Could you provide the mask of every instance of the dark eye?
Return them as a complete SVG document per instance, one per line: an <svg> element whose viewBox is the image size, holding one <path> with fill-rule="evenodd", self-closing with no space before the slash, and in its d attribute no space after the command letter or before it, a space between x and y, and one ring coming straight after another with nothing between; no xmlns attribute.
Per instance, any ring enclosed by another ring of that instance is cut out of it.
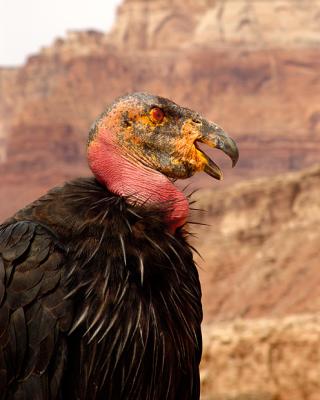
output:
<svg viewBox="0 0 320 400"><path fill-rule="evenodd" d="M163 111L163 110L158 107L155 107L151 109L150 114L151 119L153 122L160 123L163 121L165 115Z"/></svg>

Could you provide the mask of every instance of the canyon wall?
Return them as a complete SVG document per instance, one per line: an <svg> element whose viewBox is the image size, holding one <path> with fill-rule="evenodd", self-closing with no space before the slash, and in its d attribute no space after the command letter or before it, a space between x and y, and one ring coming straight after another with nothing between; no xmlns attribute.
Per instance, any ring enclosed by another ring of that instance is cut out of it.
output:
<svg viewBox="0 0 320 400"><path fill-rule="evenodd" d="M319 396L319 326L320 286L319 277L320 167L309 167L319 162L320 142L320 2L292 0L257 1L241 0L125 0L120 8L114 28L107 34L95 31L73 32L32 56L20 68L0 68L0 220L55 185L78 175L89 174L85 160L85 145L88 127L114 97L133 91L148 91L160 94L199 111L224 127L237 140L240 150L240 161L236 169L231 171L224 158L214 152L214 157L226 172L224 185L200 176L192 184L204 189L196 194L198 207L209 211L194 211L193 219L210 225L202 227L190 224L190 229L198 235L193 241L205 260L197 258L202 283L205 318L202 372L203 400L317 400ZM235 183L249 178L254 178L251 182Z"/></svg>
<svg viewBox="0 0 320 400"><path fill-rule="evenodd" d="M210 225L201 227L189 225L198 234L193 243L203 258L197 257L202 285L205 323L203 327L204 349L201 372L203 400L318 400L320 393L320 279L319 274L320 252L320 166L302 172L283 175L275 178L261 179L239 184L220 192L208 189L197 192L196 208L209 211L194 210L193 220Z"/></svg>
<svg viewBox="0 0 320 400"><path fill-rule="evenodd" d="M300 172L291 173L274 178L267 178L242 183L218 192L211 189L199 191L196 207L207 211L200 212L194 211L193 220L207 224L205 227L190 226L191 230L196 228L197 234L194 244L205 261L198 259L202 284L206 322L230 320L239 317L245 318L282 317L292 314L306 314L320 311L320 278L319 274L320 244L320 166Z"/></svg>
<svg viewBox="0 0 320 400"><path fill-rule="evenodd" d="M120 6L117 21L109 37L113 43L120 47L125 47L128 51L138 49L165 49L198 46L210 48L237 46L268 49L280 47L284 48L293 47L320 46L320 27L319 0L302 1L298 0L275 0L271 1L263 0L258 1L252 0L175 0L171 1L163 0L127 0Z"/></svg>
<svg viewBox="0 0 320 400"><path fill-rule="evenodd" d="M126 0L120 7L114 28L107 34L94 31L73 32L32 56L21 68L0 69L0 170L2 181L1 190L6 191L7 180L13 191L12 182L28 183L30 196L20 191L12 195L16 200L6 210L0 211L2 217L31 199L31 186L38 193L76 173L87 173L84 157L87 131L92 122L114 97L131 91L149 91L169 97L182 104L198 110L224 127L239 143L241 155L239 164L225 184L239 180L308 167L319 160L320 142L320 2L316 0L301 3L296 0L252 1L244 0L232 1L158 0L154 1ZM201 176L194 184L203 187L212 184Z"/></svg>
<svg viewBox="0 0 320 400"><path fill-rule="evenodd" d="M320 315L316 314L267 319L239 319L235 321L206 326L203 330L204 342L204 350L201 369L202 393L201 400L318 400L320 392Z"/></svg>

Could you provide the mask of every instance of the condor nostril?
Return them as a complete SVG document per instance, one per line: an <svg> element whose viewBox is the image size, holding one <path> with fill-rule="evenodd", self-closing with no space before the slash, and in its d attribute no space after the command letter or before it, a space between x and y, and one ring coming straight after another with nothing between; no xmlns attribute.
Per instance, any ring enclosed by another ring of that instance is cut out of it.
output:
<svg viewBox="0 0 320 400"><path fill-rule="evenodd" d="M193 118L192 120L194 124L195 123L197 125L202 125L202 124L201 120L197 118Z"/></svg>

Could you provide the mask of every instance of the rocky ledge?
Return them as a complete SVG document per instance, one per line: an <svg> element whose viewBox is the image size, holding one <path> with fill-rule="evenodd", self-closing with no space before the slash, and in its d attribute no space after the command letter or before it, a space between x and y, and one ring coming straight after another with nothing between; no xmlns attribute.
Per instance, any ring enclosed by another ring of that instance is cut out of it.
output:
<svg viewBox="0 0 320 400"><path fill-rule="evenodd" d="M203 330L204 350L201 368L202 394L201 400L318 400L320 391L320 314L315 315L308 315L292 316L284 318L245 320L240 319L233 322L216 324L205 326Z"/></svg>

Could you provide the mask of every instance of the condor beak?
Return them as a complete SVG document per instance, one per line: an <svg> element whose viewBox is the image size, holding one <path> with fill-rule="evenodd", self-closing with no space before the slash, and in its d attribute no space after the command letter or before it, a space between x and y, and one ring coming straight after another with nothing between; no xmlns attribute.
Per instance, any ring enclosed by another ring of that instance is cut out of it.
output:
<svg viewBox="0 0 320 400"><path fill-rule="evenodd" d="M232 167L236 166L239 156L239 152L236 144L234 140L227 135L220 126L202 119L202 122L200 130L200 137L195 141L206 144L210 147L215 148L222 150L225 154L229 156L232 161ZM204 168L204 172L216 179L220 180L223 178L223 174L221 170L218 165L205 154L201 148L201 150L197 147L201 152L206 159L207 163Z"/></svg>

